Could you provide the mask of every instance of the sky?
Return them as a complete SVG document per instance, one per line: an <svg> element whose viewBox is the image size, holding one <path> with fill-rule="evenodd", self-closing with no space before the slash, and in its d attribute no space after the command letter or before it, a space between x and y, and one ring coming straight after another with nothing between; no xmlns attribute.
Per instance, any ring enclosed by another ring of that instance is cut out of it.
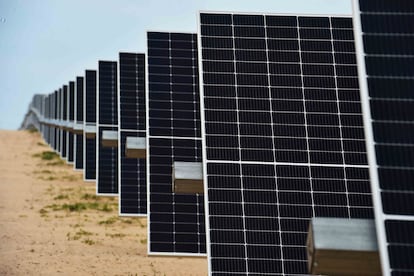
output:
<svg viewBox="0 0 414 276"><path fill-rule="evenodd" d="M71 81L77 76L83 76L85 69L97 69L97 60L117 60L119 51L138 52L146 52L146 31L197 32L197 17L199 11L217 11L250 12L277 14L284 13L307 14L352 14L351 0L57 0L0 0L0 129L18 129L22 121L34 94L48 94Z"/></svg>

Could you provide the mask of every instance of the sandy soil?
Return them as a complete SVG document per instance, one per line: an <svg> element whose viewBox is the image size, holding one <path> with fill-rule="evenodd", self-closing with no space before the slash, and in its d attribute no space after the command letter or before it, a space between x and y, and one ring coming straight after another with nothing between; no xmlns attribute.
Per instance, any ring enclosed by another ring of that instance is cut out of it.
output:
<svg viewBox="0 0 414 276"><path fill-rule="evenodd" d="M8 131L0 130L0 275L207 275L207 262L205 258L163 257L147 257L147 223L145 218L118 218L117 198L104 198L95 196L95 184L83 182L81 173L73 171L73 167L65 164L52 154L44 154L51 149L43 143L39 134L26 131Z"/></svg>

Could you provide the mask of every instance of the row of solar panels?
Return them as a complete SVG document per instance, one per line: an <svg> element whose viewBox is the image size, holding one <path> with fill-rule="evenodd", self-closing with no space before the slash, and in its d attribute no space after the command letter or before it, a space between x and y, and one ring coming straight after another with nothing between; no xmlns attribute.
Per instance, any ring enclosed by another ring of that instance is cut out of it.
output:
<svg viewBox="0 0 414 276"><path fill-rule="evenodd" d="M309 220L313 217L374 218L375 211L383 274L408 275L414 272L414 164L413 69L414 31L407 22L414 22L414 3L402 0L390 1L354 1L355 17L337 16L312 16L212 13L200 13L198 34L147 32L147 54L120 53L118 62L99 61L97 71L87 70L84 77L79 77L46 96L36 95L31 108L41 119L41 131L46 141L76 168L84 170L85 180L96 180L98 195L119 195L119 215L148 215L148 254L209 256L209 273L216 275L302 275L308 273L306 248Z"/></svg>

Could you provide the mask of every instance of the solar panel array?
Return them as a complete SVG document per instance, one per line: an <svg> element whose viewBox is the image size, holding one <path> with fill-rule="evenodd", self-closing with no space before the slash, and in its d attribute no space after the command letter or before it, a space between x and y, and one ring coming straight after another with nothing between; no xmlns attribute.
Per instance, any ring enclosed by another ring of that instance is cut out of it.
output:
<svg viewBox="0 0 414 276"><path fill-rule="evenodd" d="M353 0L355 18L345 16L287 15L214 12L199 13L199 35L187 33L147 32L147 55L135 53L119 53L119 66L114 61L98 61L98 71L86 70L85 75L46 95L35 95L22 125L38 128L49 145L76 169L84 170L84 180L95 181L97 195L119 195L119 215L148 216L148 254L158 255L208 256L209 275L308 275L307 239L309 222L312 217L371 218L375 215L383 275L414 275L414 108L414 0ZM205 195L173 193L173 165L175 161L203 163ZM146 159L126 157L126 139L134 137L146 138ZM116 133L118 147L103 145L103 131Z"/></svg>
<svg viewBox="0 0 414 276"><path fill-rule="evenodd" d="M96 71L92 70L85 70L84 93L84 102L85 100L84 109L84 127L85 131L88 127L96 128L96 107L97 85L97 76ZM88 138L86 134L84 136L84 170L85 172L84 177L86 181L96 179L96 136L93 138Z"/></svg>
<svg viewBox="0 0 414 276"><path fill-rule="evenodd" d="M224 14L200 13L200 45L203 87L202 102L205 149L205 165L209 239L209 267L212 274L252 275L307 274L306 239L310 217L372 218L371 196L367 163L353 38L352 19L344 17L330 17Z"/></svg>
<svg viewBox="0 0 414 276"><path fill-rule="evenodd" d="M200 127L199 90L197 47L197 36L193 34L156 32L147 32L148 51L147 55L148 79L147 99L148 103L147 124L147 145L148 207L149 216L148 223L148 247L149 254L202 255L206 253L205 242L204 201L203 195L180 195L172 192L172 165L174 161L202 162Z"/></svg>
<svg viewBox="0 0 414 276"><path fill-rule="evenodd" d="M374 142L369 144L372 150L371 163L371 171L375 193L377 229L382 257L383 273L387 275L413 275L414 269L414 121L414 2L398 0L393 1L375 0L354 1L356 29L356 33L359 37L360 69L363 96L366 101L367 130Z"/></svg>
<svg viewBox="0 0 414 276"><path fill-rule="evenodd" d="M76 77L75 104L75 118L74 122L77 127L83 127L83 112L84 108L83 106L84 100L83 102L84 77ZM79 170L83 170L83 160L84 156L83 151L83 134L79 133L75 133L75 137L74 141L75 145L74 164L74 168Z"/></svg>
<svg viewBox="0 0 414 276"><path fill-rule="evenodd" d="M115 147L104 147L102 144L102 135L103 131L118 131L117 91L117 63L112 61L98 61L98 85L97 108L97 120L96 147L97 151L96 158L96 180L97 194L108 195L118 195L118 149Z"/></svg>
<svg viewBox="0 0 414 276"><path fill-rule="evenodd" d="M119 211L120 215L147 215L146 175L146 159L126 158L126 141L127 137L145 137L146 124L145 119L145 55L133 53L119 53L119 71L118 75L119 79L118 110L119 114L119 176Z"/></svg>

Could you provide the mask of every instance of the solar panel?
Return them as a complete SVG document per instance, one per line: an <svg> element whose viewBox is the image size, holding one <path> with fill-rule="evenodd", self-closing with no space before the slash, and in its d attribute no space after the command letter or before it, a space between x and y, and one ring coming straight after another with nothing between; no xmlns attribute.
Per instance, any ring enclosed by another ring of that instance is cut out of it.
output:
<svg viewBox="0 0 414 276"><path fill-rule="evenodd" d="M374 1L361 0L353 2L355 14L354 20L357 45L361 90L364 114L367 127L367 141L372 180L373 194L383 274L388 275L412 275L414 271L414 185L414 81L414 2L401 0L391 1L378 0Z"/></svg>
<svg viewBox="0 0 414 276"><path fill-rule="evenodd" d="M147 94L147 161L148 188L148 210L149 214L148 233L148 253L163 255L191 255L200 256L205 255L205 240L204 199L203 195L190 195L176 194L172 192L172 165L174 161L201 162L202 158L201 152L199 94L197 50L197 38L195 34L156 32L147 32L148 49L147 60L148 67Z"/></svg>
<svg viewBox="0 0 414 276"><path fill-rule="evenodd" d="M74 136L73 132L74 114L74 107L75 87L75 83L72 81L70 81L68 87L68 100L67 98L68 104L68 115L67 120L68 126L67 124L68 129L67 134L67 163L69 164L73 164L74 158Z"/></svg>
<svg viewBox="0 0 414 276"><path fill-rule="evenodd" d="M54 98L54 94L52 93L50 93L50 120L51 124L50 133L50 139L49 144L53 149L55 142L55 131L53 123L54 116L55 112L54 103L55 99Z"/></svg>
<svg viewBox="0 0 414 276"><path fill-rule="evenodd" d="M51 103L50 95L47 95L46 100L46 116L47 120L50 120L50 108L51 106L50 101ZM49 124L48 123L46 130L46 140L49 145L50 145L50 130L51 128Z"/></svg>
<svg viewBox="0 0 414 276"><path fill-rule="evenodd" d="M130 158L126 157L126 143L127 137L141 137L145 139L145 131L146 127L145 120L145 55L133 53L119 53L119 60L118 75L119 81L118 108L120 129L119 130L119 145L118 149L119 161L119 215L142 216L147 214L146 175L146 159Z"/></svg>
<svg viewBox="0 0 414 276"><path fill-rule="evenodd" d="M83 112L84 108L83 105L83 101L84 77L76 77L75 103L75 107L74 130L75 149L74 154L74 168L78 170L83 170L83 159L84 158L83 153Z"/></svg>
<svg viewBox="0 0 414 276"><path fill-rule="evenodd" d="M84 181L94 181L96 178L96 106L97 86L96 84L97 80L96 71L92 70L85 70L84 93L84 117L84 151Z"/></svg>
<svg viewBox="0 0 414 276"><path fill-rule="evenodd" d="M98 84L97 107L97 121L96 146L97 152L96 156L97 194L114 196L118 194L118 149L115 147L106 147L102 144L103 140L102 138L104 130L118 132L117 100L117 63L110 61L98 61Z"/></svg>
<svg viewBox="0 0 414 276"><path fill-rule="evenodd" d="M371 196L359 94L353 35L352 19L345 17L211 13L200 13L200 45L199 52L201 68L202 88L201 98L204 159L205 188L207 207L209 273L216 275L227 274L238 275L299 275L308 274L306 248L306 239L310 217L373 218Z"/></svg>
<svg viewBox="0 0 414 276"><path fill-rule="evenodd" d="M60 153L60 148L61 150L60 144L61 140L60 136L61 134L61 130L59 126L61 118L61 107L60 103L61 103L60 99L61 89L57 89L59 90L56 90L56 97L55 102L56 108L55 121L56 143L54 148L56 152Z"/></svg>
<svg viewBox="0 0 414 276"><path fill-rule="evenodd" d="M68 117L68 87L67 85L63 85L62 103L62 125L65 126L67 125ZM62 133L62 137L61 144L62 148L61 151L61 155L62 159L66 160L67 158L67 139L68 135L66 129L67 128L63 128Z"/></svg>
<svg viewBox="0 0 414 276"><path fill-rule="evenodd" d="M49 96L49 106L50 104L49 116L50 120L52 119L53 111L53 97L50 93ZM49 130L49 145L52 146L53 140L53 127L52 124Z"/></svg>
<svg viewBox="0 0 414 276"><path fill-rule="evenodd" d="M50 102L51 108L50 119L51 119L53 123L53 121L55 117L55 112L56 108L55 103L55 94L54 92L50 94ZM52 125L51 130L50 145L53 149L55 147L56 141L56 130L53 124Z"/></svg>

